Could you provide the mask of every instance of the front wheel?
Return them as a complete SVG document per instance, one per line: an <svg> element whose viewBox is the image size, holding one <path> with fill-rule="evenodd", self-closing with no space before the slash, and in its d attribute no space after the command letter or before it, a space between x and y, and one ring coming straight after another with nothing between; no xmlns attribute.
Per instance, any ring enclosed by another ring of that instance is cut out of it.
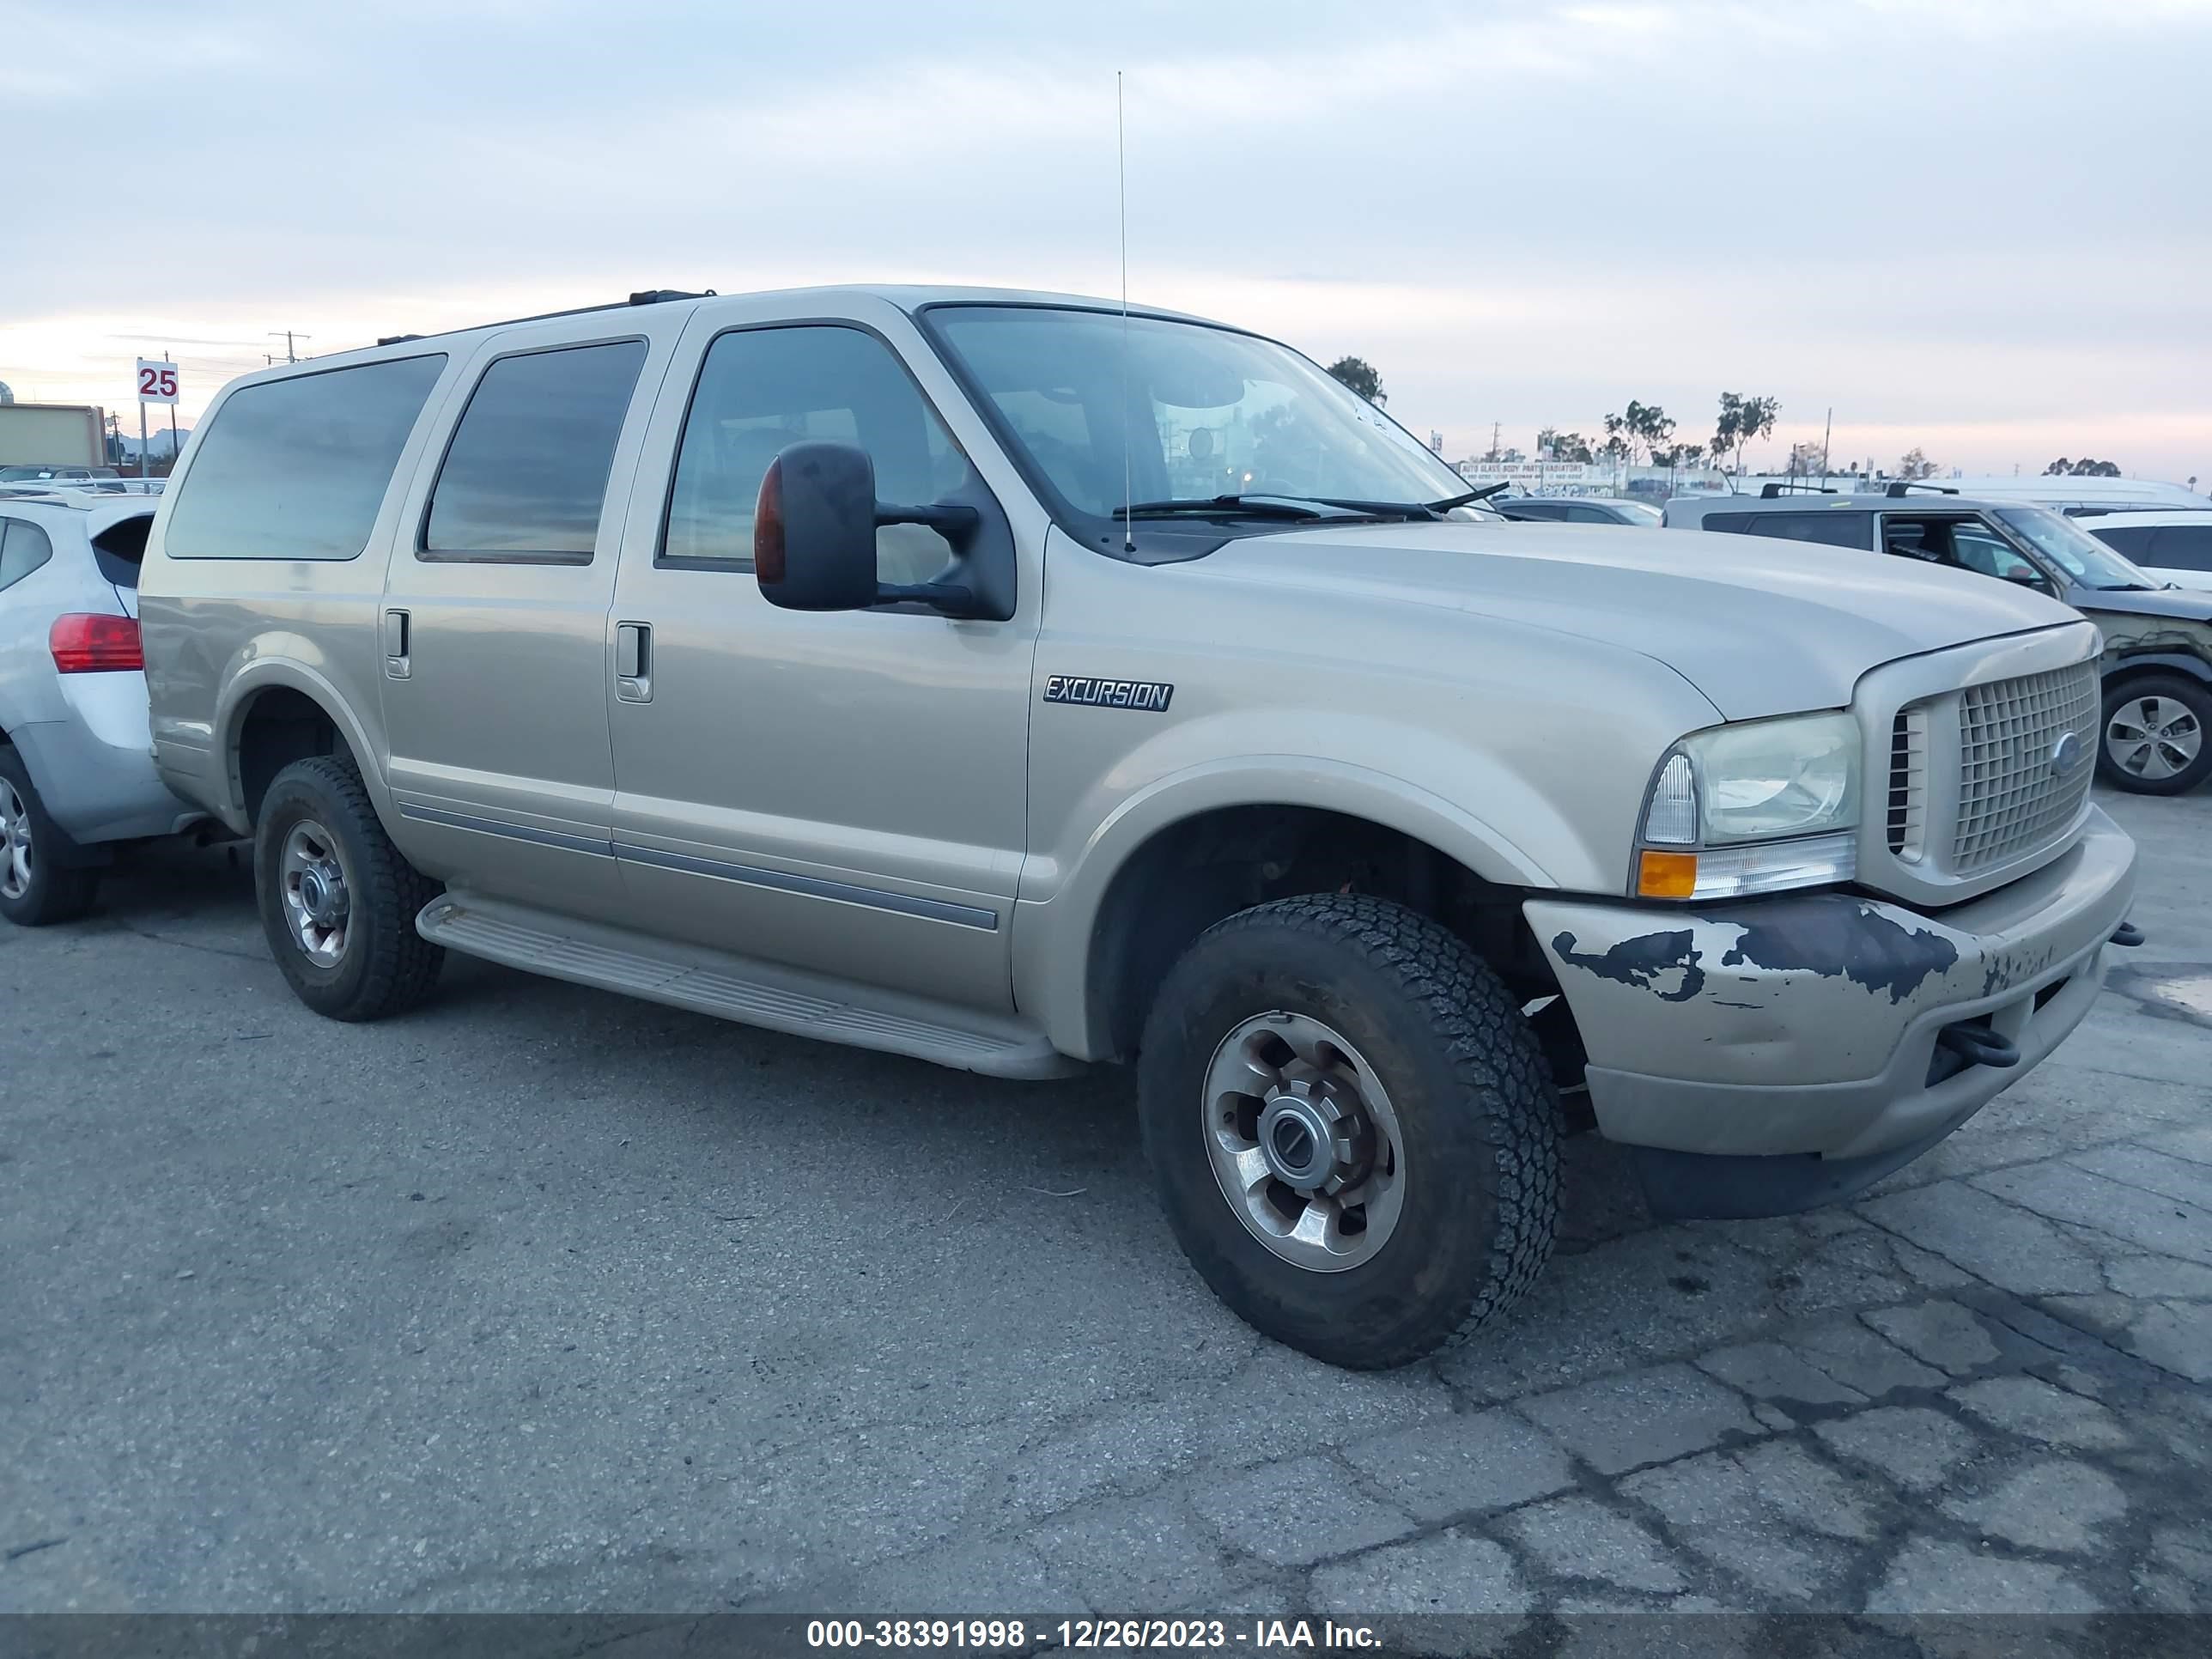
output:
<svg viewBox="0 0 2212 1659"><path fill-rule="evenodd" d="M415 917L440 890L409 864L388 839L356 768L332 757L295 763L278 774L263 802L256 829L256 887L265 936L281 969L300 999L315 1012L342 1021L367 1021L398 1012L420 1001L434 987L445 953L416 932Z"/></svg>
<svg viewBox="0 0 2212 1659"><path fill-rule="evenodd" d="M2212 728L2212 687L2178 675L2153 675L2130 679L2106 695L2099 770L2107 782L2130 792L2161 795L2180 794L2196 787L2212 770L2212 743L2207 740L2208 728Z"/></svg>
<svg viewBox="0 0 2212 1659"><path fill-rule="evenodd" d="M1333 1364L1364 1370L1400 1365L1469 1335L1532 1285L1552 1251L1559 1206L1558 1105L1544 1054L1511 994L1465 942L1417 913L1373 897L1323 895L1276 901L1231 916L1200 937L1163 981L1144 1033L1139 1080L1141 1127L1172 1228L1195 1268L1232 1310L1267 1335Z"/></svg>

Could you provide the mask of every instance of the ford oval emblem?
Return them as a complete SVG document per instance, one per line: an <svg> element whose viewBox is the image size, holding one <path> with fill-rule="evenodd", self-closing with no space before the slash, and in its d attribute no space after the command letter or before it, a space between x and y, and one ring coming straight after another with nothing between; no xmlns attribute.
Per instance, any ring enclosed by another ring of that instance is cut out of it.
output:
<svg viewBox="0 0 2212 1659"><path fill-rule="evenodd" d="M2052 776L2063 777L2070 773L2081 758L2082 747L2077 733L2069 731L2060 737L2051 750L2049 767Z"/></svg>

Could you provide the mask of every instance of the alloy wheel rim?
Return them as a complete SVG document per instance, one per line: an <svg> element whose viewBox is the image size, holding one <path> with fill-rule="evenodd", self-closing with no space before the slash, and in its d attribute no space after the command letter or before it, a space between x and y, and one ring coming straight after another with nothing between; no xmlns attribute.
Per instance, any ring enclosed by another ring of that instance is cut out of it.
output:
<svg viewBox="0 0 2212 1659"><path fill-rule="evenodd" d="M1251 1235L1275 1256L1310 1272L1348 1271L1371 1259L1390 1239L1402 1212L1405 1171L1401 1128L1387 1091L1358 1048L1327 1024L1306 1015L1272 1011L1244 1019L1223 1039L1208 1066L1200 1102L1202 1133L1212 1172L1228 1206Z"/></svg>
<svg viewBox="0 0 2212 1659"><path fill-rule="evenodd" d="M2188 769L2203 752L2203 732L2195 713L2185 704L2172 697L2142 696L2116 708L2106 726L2106 743L2115 765L2129 775L2151 781L2166 781Z"/></svg>
<svg viewBox="0 0 2212 1659"><path fill-rule="evenodd" d="M326 829L313 820L301 820L288 832L279 864L279 884L288 921L296 945L313 963L325 968L336 966L343 957L350 936L350 886L337 842Z"/></svg>
<svg viewBox="0 0 2212 1659"><path fill-rule="evenodd" d="M27 893L33 878L32 832L27 806L10 782L0 778L0 896L19 900Z"/></svg>

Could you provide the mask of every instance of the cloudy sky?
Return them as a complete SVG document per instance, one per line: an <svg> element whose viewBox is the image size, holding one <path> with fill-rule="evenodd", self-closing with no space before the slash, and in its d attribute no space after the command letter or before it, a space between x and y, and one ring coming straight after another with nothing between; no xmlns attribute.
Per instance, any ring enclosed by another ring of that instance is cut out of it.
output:
<svg viewBox="0 0 2212 1659"><path fill-rule="evenodd" d="M1256 325L1326 361L1349 351L1377 365L1394 413L1457 457L1552 423L1589 432L1631 398L1657 402L1703 436L1721 389L1779 397L1777 459L1835 410L1835 453L1891 464L1908 447L1970 471L2037 470L2055 454L2108 456L2142 477L2212 478L2212 0L1490 0L1448 5L1366 0L766 4L365 0L341 8L234 0L0 0L0 112L17 198L53 196L53 212L15 213L0 252L0 374L21 397L128 406L131 358L171 350L186 371L185 416L295 329L310 352L665 286L730 290L824 281L966 281L1111 293L1116 283L1114 70L1127 71L1129 277L1133 296Z"/></svg>

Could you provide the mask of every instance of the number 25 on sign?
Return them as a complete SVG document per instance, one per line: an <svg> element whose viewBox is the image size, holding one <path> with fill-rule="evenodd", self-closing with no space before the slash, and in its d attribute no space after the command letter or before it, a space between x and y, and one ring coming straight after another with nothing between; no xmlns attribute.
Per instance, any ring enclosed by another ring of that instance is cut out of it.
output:
<svg viewBox="0 0 2212 1659"><path fill-rule="evenodd" d="M137 398L142 402L174 404L178 400L178 381L176 366L168 362L140 359L137 365Z"/></svg>

